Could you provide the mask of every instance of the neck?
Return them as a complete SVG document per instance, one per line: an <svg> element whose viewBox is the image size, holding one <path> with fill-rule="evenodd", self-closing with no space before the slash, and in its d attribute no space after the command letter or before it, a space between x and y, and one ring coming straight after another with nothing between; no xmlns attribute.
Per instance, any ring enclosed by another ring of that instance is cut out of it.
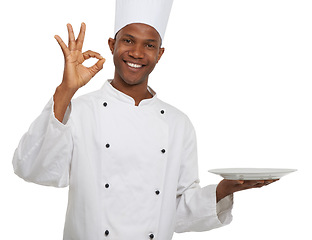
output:
<svg viewBox="0 0 312 240"><path fill-rule="evenodd" d="M112 81L111 83L114 88L133 98L135 102L135 106L138 106L141 101L145 99L151 98L153 97L151 93L148 90L148 82L147 80L141 83L132 85L126 83L126 82L115 77Z"/></svg>

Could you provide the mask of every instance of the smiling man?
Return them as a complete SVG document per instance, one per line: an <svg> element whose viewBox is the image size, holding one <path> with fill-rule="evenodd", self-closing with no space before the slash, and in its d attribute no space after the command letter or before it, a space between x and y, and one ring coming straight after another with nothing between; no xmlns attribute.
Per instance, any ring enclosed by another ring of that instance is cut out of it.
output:
<svg viewBox="0 0 312 240"><path fill-rule="evenodd" d="M86 25L82 23L79 35L76 40L71 24L67 24L69 39L68 47L59 36L55 36L64 54L65 64L63 79L41 114L32 124L22 138L14 155L13 162L15 173L27 181L57 187L69 187L68 206L64 231L64 240L101 240L105 239L124 240L142 240L149 239L170 240L174 232L205 231L229 224L232 218L231 214L233 193L241 190L258 187L271 183L273 181L235 181L223 180L217 185L211 185L201 188L199 184L196 139L195 131L188 117L176 108L158 99L157 95L148 85L148 77L165 51L161 46L172 2L168 0L117 0L116 9L115 37L108 40L109 47L113 55L115 70L114 78L105 82L101 89L75 99L73 97L77 90L89 82L92 77L102 69L105 59L97 52L89 51L82 53ZM81 64L91 57L99 59L90 69Z"/></svg>
<svg viewBox="0 0 312 240"><path fill-rule="evenodd" d="M109 45L111 52L112 50L115 67L115 74L112 83L113 86L120 91L125 93L128 95L133 97L135 101L135 105L138 105L141 100L152 97L152 94L147 89L148 77L160 59L164 52L164 48L161 48L161 38L158 32L152 27L148 25L140 23L133 23L122 28L117 34L115 39L109 38Z"/></svg>

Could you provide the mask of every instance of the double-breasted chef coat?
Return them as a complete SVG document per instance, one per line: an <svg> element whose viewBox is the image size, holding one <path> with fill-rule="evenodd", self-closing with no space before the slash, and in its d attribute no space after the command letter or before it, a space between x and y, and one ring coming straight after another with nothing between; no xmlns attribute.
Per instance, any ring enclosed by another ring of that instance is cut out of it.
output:
<svg viewBox="0 0 312 240"><path fill-rule="evenodd" d="M100 90L84 95L73 100L67 110L63 123L59 122L54 116L52 98L48 103L41 114L32 124L21 140L14 154L13 163L15 173L27 181L49 186L62 187L69 186L68 206L64 231L64 240L146 240L150 239L171 240L173 232L204 231L223 226L231 222L232 196L228 196L216 204L216 185L211 185L201 188L199 184L196 139L194 128L187 116L180 111L158 99L156 93L150 88L153 98L142 100L137 107L133 99L114 88L108 79Z"/></svg>

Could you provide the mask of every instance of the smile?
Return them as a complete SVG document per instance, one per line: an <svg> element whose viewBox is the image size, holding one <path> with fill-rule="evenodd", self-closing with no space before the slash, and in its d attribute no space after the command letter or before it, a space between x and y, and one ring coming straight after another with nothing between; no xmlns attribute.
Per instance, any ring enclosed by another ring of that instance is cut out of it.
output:
<svg viewBox="0 0 312 240"><path fill-rule="evenodd" d="M141 68L144 66L142 65L136 64L134 63L126 62L127 65L133 68L138 68L136 69Z"/></svg>

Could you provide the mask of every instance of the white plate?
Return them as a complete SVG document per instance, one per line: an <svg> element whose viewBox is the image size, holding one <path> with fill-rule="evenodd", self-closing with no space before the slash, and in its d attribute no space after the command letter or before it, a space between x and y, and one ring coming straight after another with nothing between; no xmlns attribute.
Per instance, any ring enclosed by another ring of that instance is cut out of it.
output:
<svg viewBox="0 0 312 240"><path fill-rule="evenodd" d="M226 179L231 180L263 180L278 179L292 172L297 171L296 169L290 169L268 168L223 168L221 169L213 169L209 170L209 172L220 175L221 176Z"/></svg>

